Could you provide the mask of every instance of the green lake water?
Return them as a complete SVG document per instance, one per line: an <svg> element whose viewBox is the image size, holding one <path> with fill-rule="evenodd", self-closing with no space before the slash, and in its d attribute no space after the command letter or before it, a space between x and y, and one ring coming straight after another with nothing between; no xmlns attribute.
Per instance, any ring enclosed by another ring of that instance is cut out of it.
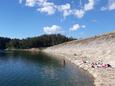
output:
<svg viewBox="0 0 115 86"><path fill-rule="evenodd" d="M42 53L19 52L7 51L8 52L4 52L0 53L0 86L94 86L93 83L93 79L91 75L85 71L68 62L62 60L58 60L52 57L50 57Z"/></svg>

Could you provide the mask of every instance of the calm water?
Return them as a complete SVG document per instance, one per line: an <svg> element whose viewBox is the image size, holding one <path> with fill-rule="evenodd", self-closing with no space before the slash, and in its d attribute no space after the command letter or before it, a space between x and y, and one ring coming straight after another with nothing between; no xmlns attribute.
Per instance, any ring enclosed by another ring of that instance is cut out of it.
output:
<svg viewBox="0 0 115 86"><path fill-rule="evenodd" d="M39 53L41 54L26 52L11 52L6 51L8 52L0 53L0 86L94 86L93 83L92 77L86 72L67 62L65 64L61 63L64 61L60 60L57 60L53 58L46 55Z"/></svg>

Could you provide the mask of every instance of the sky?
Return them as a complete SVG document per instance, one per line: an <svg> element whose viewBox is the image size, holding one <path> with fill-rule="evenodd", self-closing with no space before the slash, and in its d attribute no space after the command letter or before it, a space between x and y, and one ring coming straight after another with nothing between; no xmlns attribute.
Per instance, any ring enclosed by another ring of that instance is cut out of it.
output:
<svg viewBox="0 0 115 86"><path fill-rule="evenodd" d="M55 34L59 33L70 37L79 38L84 38L100 34L113 31L115 30L115 0L0 0L0 36L4 37L17 38L22 38L38 36L44 34Z"/></svg>

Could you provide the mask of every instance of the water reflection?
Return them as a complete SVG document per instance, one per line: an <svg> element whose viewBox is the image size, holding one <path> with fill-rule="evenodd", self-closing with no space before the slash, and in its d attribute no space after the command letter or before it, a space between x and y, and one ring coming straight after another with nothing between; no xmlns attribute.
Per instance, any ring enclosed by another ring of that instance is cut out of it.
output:
<svg viewBox="0 0 115 86"><path fill-rule="evenodd" d="M93 86L93 81L91 76L86 72L77 68L73 65L67 62L63 59L62 60L54 59L53 57L47 56L46 55L42 53L38 53L22 52L7 51L7 52L0 54L0 86Z"/></svg>

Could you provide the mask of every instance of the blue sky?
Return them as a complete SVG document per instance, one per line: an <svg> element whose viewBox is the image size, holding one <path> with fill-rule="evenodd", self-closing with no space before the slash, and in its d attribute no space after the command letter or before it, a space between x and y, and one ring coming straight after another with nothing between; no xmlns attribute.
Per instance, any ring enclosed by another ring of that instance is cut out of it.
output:
<svg viewBox="0 0 115 86"><path fill-rule="evenodd" d="M115 0L0 0L0 36L6 37L17 38L23 38L37 36L44 34L48 34L59 33L77 38L82 38L87 37L106 32L110 32L115 30Z"/></svg>

